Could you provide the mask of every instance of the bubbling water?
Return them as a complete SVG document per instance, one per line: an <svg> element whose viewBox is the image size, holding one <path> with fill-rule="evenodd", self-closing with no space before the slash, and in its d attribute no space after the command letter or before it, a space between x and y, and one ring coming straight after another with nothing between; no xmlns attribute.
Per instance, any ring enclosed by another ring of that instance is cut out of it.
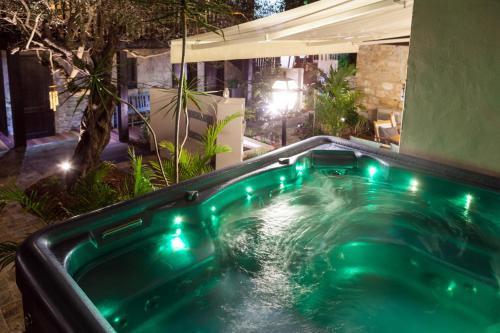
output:
<svg viewBox="0 0 500 333"><path fill-rule="evenodd" d="M496 287L484 282L476 282L469 273L459 274L470 270L487 276L484 280L494 278L499 271L496 257L485 254L496 249L488 235L491 230L498 232L496 224L478 212L470 211L465 215L463 209L451 201L437 195L404 191L386 183L376 183L364 177L332 177L316 174L313 178L297 187L291 183L283 189L270 189L256 193L243 209L239 202L227 207L221 215L217 242L221 259L227 269L221 274L216 304L220 309L221 330L229 332L430 332L458 331L463 332L494 332L500 314L499 310L500 300L494 291Z"/></svg>

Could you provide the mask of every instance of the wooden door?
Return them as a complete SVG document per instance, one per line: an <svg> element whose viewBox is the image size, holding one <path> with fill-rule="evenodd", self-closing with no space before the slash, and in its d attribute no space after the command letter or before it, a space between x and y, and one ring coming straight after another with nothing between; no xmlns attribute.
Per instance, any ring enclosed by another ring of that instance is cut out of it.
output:
<svg viewBox="0 0 500 333"><path fill-rule="evenodd" d="M50 110L49 99L49 87L51 80L50 70L45 66L41 65L35 55L22 55L19 60L19 68L21 83L21 97L23 102L24 116L24 122L27 139L39 138L54 135L55 133L54 112Z"/></svg>

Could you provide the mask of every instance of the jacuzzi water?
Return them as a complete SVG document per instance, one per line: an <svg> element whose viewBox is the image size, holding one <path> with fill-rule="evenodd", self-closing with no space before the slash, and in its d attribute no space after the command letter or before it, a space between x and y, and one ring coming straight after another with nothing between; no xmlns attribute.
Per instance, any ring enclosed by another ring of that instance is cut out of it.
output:
<svg viewBox="0 0 500 333"><path fill-rule="evenodd" d="M295 177L275 172L244 181L242 194L221 193L227 204L218 207L216 197L207 204L212 213L202 219L188 210L178 214L170 231L139 244L76 275L78 283L118 332L381 332L437 333L450 332L491 333L500 332L500 295L499 290L500 264L499 250L500 199L496 193L402 170L383 171L380 164L362 169L302 171ZM259 180L268 177L280 179L268 186L258 186ZM181 272L166 280L161 280L163 270L166 277L171 271ZM102 291L102 284L112 286L108 291ZM139 285L145 281L150 284L146 289Z"/></svg>

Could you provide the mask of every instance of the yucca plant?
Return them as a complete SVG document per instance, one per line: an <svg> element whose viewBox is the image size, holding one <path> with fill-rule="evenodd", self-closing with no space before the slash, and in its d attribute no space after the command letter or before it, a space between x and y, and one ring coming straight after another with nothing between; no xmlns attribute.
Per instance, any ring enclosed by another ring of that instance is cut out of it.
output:
<svg viewBox="0 0 500 333"><path fill-rule="evenodd" d="M220 18L238 15L243 16L243 14L234 10L234 6L227 0L136 0L145 3L151 3L159 5L162 15L158 18L160 22L168 26L173 26L177 28L177 37L182 38L182 45L178 91L174 116L175 120L174 147L174 164L175 174L174 181L179 183L179 168L181 147L180 134L180 118L184 108L184 104L185 99L183 95L185 91L186 76L185 69L186 44L189 31L196 31L200 29L218 34L224 37L222 29L216 26L209 18L216 17Z"/></svg>

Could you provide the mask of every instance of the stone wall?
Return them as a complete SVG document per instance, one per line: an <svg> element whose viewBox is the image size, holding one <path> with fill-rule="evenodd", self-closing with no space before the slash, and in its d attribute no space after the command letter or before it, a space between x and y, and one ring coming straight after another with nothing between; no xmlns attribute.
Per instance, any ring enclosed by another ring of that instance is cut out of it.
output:
<svg viewBox="0 0 500 333"><path fill-rule="evenodd" d="M368 109L376 108L379 109L388 109L402 111L404 103L401 97L403 92L403 88L406 81L406 77L409 46L379 45L370 45L368 46L361 46L357 58L357 64L356 85L364 93L363 102L364 106Z"/></svg>
<svg viewBox="0 0 500 333"><path fill-rule="evenodd" d="M80 123L82 116L87 104L85 99L78 106L78 100L80 97L80 95L76 95L71 97L63 104L58 107L55 113L55 129L57 134L64 133L73 130L78 130L80 126ZM67 98L67 94L61 94L59 97L61 103Z"/></svg>
<svg viewBox="0 0 500 333"><path fill-rule="evenodd" d="M138 88L146 89L152 87L157 87L168 88L172 87L172 66L170 60L170 52L166 49L142 49L138 50L134 50L134 54L139 55L137 58L137 76Z"/></svg>
<svg viewBox="0 0 500 333"><path fill-rule="evenodd" d="M76 94L72 96L67 92L64 91L66 87L64 79L56 74L56 81L59 93L59 102L60 104L54 114L55 119L55 129L56 135L74 130L79 130L82 115L87 105L86 98L78 105L78 100L80 99L81 93Z"/></svg>
<svg viewBox="0 0 500 333"><path fill-rule="evenodd" d="M134 50L134 54L138 55L137 60L137 80L139 89L147 89L151 87L163 87L167 88L172 86L172 75L170 61L170 55L166 49L157 49L153 50L145 49ZM77 107L78 101L81 95L79 94L69 98L64 104L60 105L55 113L55 121L56 133L63 133L72 130L79 129L82 114L87 104L85 99ZM60 103L63 103L69 95L65 93L61 93L59 97ZM116 81L116 68L113 68L113 77ZM58 87L63 87L63 82L59 81ZM60 92L64 89L59 88ZM133 58L133 55L128 56Z"/></svg>

